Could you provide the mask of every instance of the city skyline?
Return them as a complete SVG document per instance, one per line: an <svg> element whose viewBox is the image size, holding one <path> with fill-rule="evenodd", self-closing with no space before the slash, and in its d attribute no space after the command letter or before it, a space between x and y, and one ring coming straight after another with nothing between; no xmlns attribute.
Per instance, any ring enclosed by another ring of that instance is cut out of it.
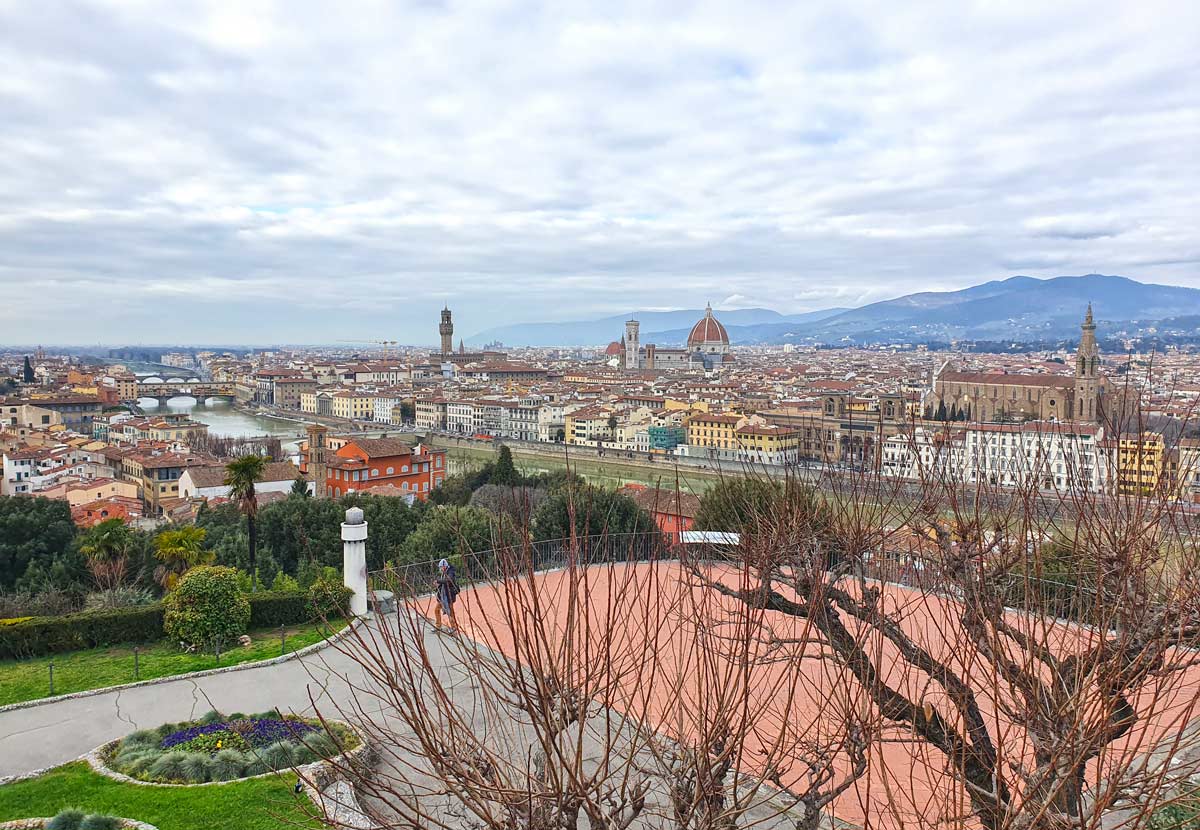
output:
<svg viewBox="0 0 1200 830"><path fill-rule="evenodd" d="M480 331L496 320L566 320L642 309L767 307L786 313L861 304L919 290L943 290L1016 274L1118 273L1151 282L1197 285L1197 234L1188 214L1197 185L1197 9L1187 3L940 10L889 5L666 9L498 4L463 15L431 4L329 18L316 7L220 3L201 9L80 3L45 9L0 4L0 54L7 60L0 102L7 129L0 141L1 326L7 342L315 342L317 329L380 338L427 331L428 310L450 302L462 332Z"/></svg>

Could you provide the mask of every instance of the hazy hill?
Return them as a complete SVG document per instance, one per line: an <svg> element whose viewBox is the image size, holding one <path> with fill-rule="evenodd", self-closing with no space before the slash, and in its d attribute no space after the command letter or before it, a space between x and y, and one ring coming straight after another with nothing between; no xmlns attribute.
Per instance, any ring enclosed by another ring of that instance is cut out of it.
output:
<svg viewBox="0 0 1200 830"><path fill-rule="evenodd" d="M1092 302L1098 322L1152 321L1192 313L1200 313L1200 289L1140 283L1121 276L1091 275L1065 276L1043 280L1022 276L986 283L958 291L918 293L849 310L808 327L803 336L825 342L836 342L844 338L866 342L897 339L999 339L1028 340L1076 336L1088 302Z"/></svg>
<svg viewBox="0 0 1200 830"><path fill-rule="evenodd" d="M487 329L465 339L467 344L474 346L498 340L509 346L589 346L605 345L622 337L626 320L636 318L640 323L640 335L643 342L667 343L684 340L693 325L704 316L704 308L662 312L639 311L592 320L581 320L553 323L518 323ZM846 309L834 309L806 314L787 316L772 310L753 308L717 312L719 318L727 327L748 326L765 323L786 323L792 320L811 320L838 313Z"/></svg>
<svg viewBox="0 0 1200 830"><path fill-rule="evenodd" d="M840 343L914 342L959 340L1038 341L1076 337L1088 302L1092 302L1102 337L1105 329L1143 329L1168 320L1186 326L1192 315L1200 315L1200 289L1142 283L1125 277L1091 274L1040 279L1020 275L955 291L915 293L853 309L832 309L787 316L768 309L747 309L716 312L734 344L805 342ZM468 339L472 346L497 339L511 346L602 345L622 337L627 314L595 320L558 323L523 323L489 329ZM693 324L703 316L703 309L666 312L638 312L642 342L668 345L683 344Z"/></svg>

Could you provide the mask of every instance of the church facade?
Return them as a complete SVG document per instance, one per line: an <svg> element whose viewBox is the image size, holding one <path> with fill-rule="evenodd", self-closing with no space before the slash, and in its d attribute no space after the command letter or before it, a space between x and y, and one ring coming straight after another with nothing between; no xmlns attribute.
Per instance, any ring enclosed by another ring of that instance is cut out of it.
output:
<svg viewBox="0 0 1200 830"><path fill-rule="evenodd" d="M653 344L641 345L640 340L640 323L632 319L626 322L625 333L620 342L610 345L609 352L619 356L621 369L628 371L675 369L687 369L711 371L734 361L725 327L714 316L711 305L707 305L704 317L694 325L689 334L685 348L660 348Z"/></svg>
<svg viewBox="0 0 1200 830"><path fill-rule="evenodd" d="M925 402L925 417L941 420L961 420L977 422L996 422L1038 420L1051 420L1093 424L1102 422L1110 392L1109 380L1099 372L1100 357L1090 304L1081 328L1081 338L1076 358L1074 375L1039 374L1035 375L954 371L947 362L937 374Z"/></svg>

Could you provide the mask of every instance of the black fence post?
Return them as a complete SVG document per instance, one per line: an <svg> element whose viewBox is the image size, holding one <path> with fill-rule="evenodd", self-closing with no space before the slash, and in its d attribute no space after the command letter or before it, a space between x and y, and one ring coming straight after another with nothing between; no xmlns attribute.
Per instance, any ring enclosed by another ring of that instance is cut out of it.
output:
<svg viewBox="0 0 1200 830"><path fill-rule="evenodd" d="M133 647L134 663L134 667L135 681L139 681L140 677L139 652L138 646Z"/></svg>
<svg viewBox="0 0 1200 830"><path fill-rule="evenodd" d="M285 636L285 632L284 627L281 623L280 631L281 656L286 655Z"/></svg>
<svg viewBox="0 0 1200 830"><path fill-rule="evenodd" d="M54 697L54 666L53 661L49 661L49 695Z"/></svg>

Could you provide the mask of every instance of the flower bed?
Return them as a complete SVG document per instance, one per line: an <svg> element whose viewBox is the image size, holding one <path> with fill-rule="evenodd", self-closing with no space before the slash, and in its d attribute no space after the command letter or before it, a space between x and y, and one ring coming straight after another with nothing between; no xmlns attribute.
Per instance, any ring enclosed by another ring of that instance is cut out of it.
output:
<svg viewBox="0 0 1200 830"><path fill-rule="evenodd" d="M67 809L59 812L56 816L49 818L34 818L0 822L0 830L158 830L155 826L139 821L100 814L89 814L77 809Z"/></svg>
<svg viewBox="0 0 1200 830"><path fill-rule="evenodd" d="M352 750L359 746L360 740L348 727L332 722L327 728L318 721L268 712L247 716L240 714L226 716L211 711L198 721L164 725L154 730L139 730L105 748L102 760L111 769L138 781L168 784L195 784L230 781L308 764Z"/></svg>

